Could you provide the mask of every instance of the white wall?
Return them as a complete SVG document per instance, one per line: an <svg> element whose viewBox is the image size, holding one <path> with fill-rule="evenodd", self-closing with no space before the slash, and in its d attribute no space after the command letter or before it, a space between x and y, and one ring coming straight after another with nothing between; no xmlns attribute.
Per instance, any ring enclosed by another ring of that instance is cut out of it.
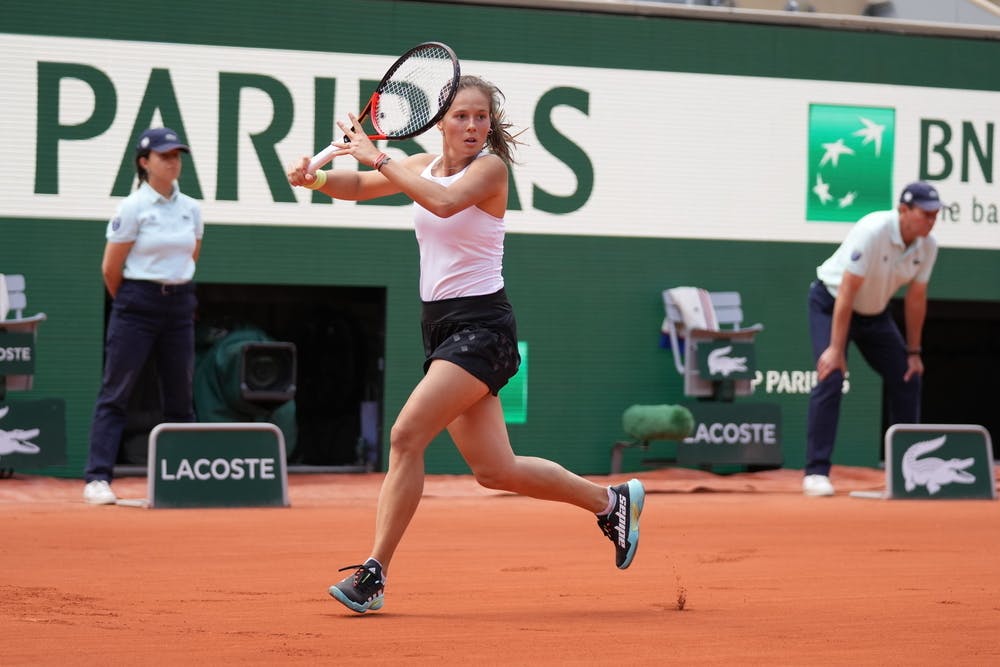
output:
<svg viewBox="0 0 1000 667"><path fill-rule="evenodd" d="M996 7L995 3L975 2L968 0L893 0L897 15L900 19L952 23L959 23L1000 27L1000 9L987 10L984 6Z"/></svg>

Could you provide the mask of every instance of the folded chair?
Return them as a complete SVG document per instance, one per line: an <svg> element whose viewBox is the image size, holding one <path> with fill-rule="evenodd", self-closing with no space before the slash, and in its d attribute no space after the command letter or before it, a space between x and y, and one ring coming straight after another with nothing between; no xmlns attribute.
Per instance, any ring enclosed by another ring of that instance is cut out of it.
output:
<svg viewBox="0 0 1000 667"><path fill-rule="evenodd" d="M749 378L735 379L728 382L703 378L698 368L697 353L698 345L720 341L754 342L756 334L763 330L763 325L758 323L748 327L742 327L743 315L740 292L730 291L710 292L700 288L683 286L664 290L662 294L666 313L662 326L663 333L668 335L676 369L684 377L684 394L693 397L713 397L724 401L734 395L750 395L753 390Z"/></svg>
<svg viewBox="0 0 1000 667"><path fill-rule="evenodd" d="M24 311L27 307L24 276L19 274L0 274L0 332L19 333L29 333L37 337L37 325L46 319L46 315L42 312L25 318ZM28 390L32 388L34 375L11 375L9 376L0 376L0 399L2 399L6 390Z"/></svg>

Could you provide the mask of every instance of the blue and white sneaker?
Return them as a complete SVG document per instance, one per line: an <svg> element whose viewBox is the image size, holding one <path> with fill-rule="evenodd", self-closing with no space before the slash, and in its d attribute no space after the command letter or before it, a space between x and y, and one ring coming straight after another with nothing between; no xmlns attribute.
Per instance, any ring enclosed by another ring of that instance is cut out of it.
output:
<svg viewBox="0 0 1000 667"><path fill-rule="evenodd" d="M377 610L382 607L385 581L380 562L370 557L363 565L353 565L337 570L342 571L357 568L353 575L349 576L329 588L329 594L350 609L358 613L364 613L369 610Z"/></svg>
<svg viewBox="0 0 1000 667"><path fill-rule="evenodd" d="M629 567L635 555L639 540L639 518L643 507L645 491L641 483L638 479L631 479L626 483L610 487L616 496L615 507L606 515L596 517L598 524L603 533L615 544L616 556L616 564L619 569L625 569Z"/></svg>

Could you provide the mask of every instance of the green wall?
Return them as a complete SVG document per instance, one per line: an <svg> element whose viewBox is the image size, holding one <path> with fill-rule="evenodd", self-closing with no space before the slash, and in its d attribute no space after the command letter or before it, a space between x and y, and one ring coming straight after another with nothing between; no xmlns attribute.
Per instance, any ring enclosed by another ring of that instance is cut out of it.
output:
<svg viewBox="0 0 1000 667"><path fill-rule="evenodd" d="M621 436L621 413L634 403L675 403L683 400L681 379L673 367L670 351L659 347L659 328L663 315L660 290L680 284L697 284L711 290L741 289L748 323L763 322L766 330L758 337L758 363L769 368L807 369L811 365L805 317L806 288L815 266L831 249L825 245L514 235L508 237L506 271L509 293L518 314L520 336L530 344L531 364L528 423L509 427L518 453L546 455L582 473L606 473L610 445ZM387 288L386 415L387 426L420 375L422 352L419 338L415 241L409 231L377 232L354 230L213 226L199 270L200 281L258 284L383 285ZM49 318L40 328L37 371L32 398L59 397L66 399L69 461L57 474L79 474L86 452L86 435L102 364L103 296L98 264L103 245L103 221L3 221L0 263L8 271L29 274L29 311L43 310ZM881 409L879 384L860 359L852 365L852 387L845 404L851 418L842 421L838 463L870 466L877 462ZM944 250L930 291L933 299L968 299L968 276L977 276L977 299L1000 300L1000 268L991 252ZM806 396L761 396L753 399L782 405L786 466L801 467ZM427 467L434 472L461 472L465 468L444 437L432 446ZM642 453L633 450L624 458L627 466L637 466ZM30 258L16 249L33 247Z"/></svg>
<svg viewBox="0 0 1000 667"><path fill-rule="evenodd" d="M448 42L467 58L536 63L876 82L998 90L999 42L632 16L374 0L323 3L304 9L272 2L206 3L183 0L165 6L118 2L89 3L54 0L41 12L29 2L6 3L2 32L312 50L323 44L342 51L394 53L428 37ZM529 422L509 427L517 453L545 455L580 473L607 473L610 444L622 436L621 413L632 403L680 403L682 385L668 350L660 348L661 290L681 284L742 291L747 323L762 322L766 328L758 340L758 363L768 368L807 369L811 366L805 315L806 289L816 265L832 251L830 244L742 242L531 235L508 235L505 273L521 336L531 347ZM383 286L387 288L385 431L421 373L416 243L411 232L283 226L278 219L273 226L209 225L197 279L203 282ZM48 474L81 475L90 416L99 383L102 359L103 293L99 270L105 220L16 219L0 217L0 270L29 275L29 311L49 315L40 330L34 398L59 397L67 404L68 461ZM881 412L879 383L863 363L855 363L835 463L869 465L877 462ZM1000 265L991 251L943 249L931 286L931 298L1000 301ZM757 395L754 400L778 403L782 410L786 466L802 467L806 395ZM429 472L465 472L465 467L444 436L433 444L427 459ZM629 451L625 465L637 468L641 454ZM362 30L341 29L363 17ZM642 136L625 136L640 150ZM739 203L733 203L734 224L739 224Z"/></svg>

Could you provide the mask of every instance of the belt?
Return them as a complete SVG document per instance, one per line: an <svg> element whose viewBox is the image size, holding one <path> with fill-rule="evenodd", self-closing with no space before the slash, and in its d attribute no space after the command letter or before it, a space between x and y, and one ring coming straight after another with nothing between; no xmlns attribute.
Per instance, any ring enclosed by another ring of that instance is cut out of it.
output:
<svg viewBox="0 0 1000 667"><path fill-rule="evenodd" d="M160 289L160 293L163 295L184 294L194 291L194 287L193 283L172 284L162 283L157 283Z"/></svg>
<svg viewBox="0 0 1000 667"><path fill-rule="evenodd" d="M124 282L129 283L150 291L154 290L163 295L170 295L190 293L194 291L195 287L193 282L179 283L162 283L157 281L147 280L125 279Z"/></svg>

